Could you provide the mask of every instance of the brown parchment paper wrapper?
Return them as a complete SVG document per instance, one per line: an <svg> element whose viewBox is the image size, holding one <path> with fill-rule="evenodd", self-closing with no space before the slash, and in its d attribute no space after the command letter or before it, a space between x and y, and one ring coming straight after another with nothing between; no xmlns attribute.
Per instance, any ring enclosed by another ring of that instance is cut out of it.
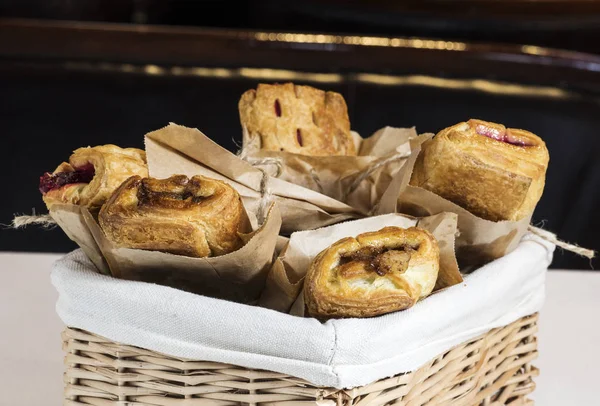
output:
<svg viewBox="0 0 600 406"><path fill-rule="evenodd" d="M195 258L154 251L124 248L120 248L107 239L93 216L84 208L80 210L87 226L108 264L113 275L123 279L155 283L203 295L249 304L255 303L264 287L265 280L273 261L281 223L281 215L276 203L273 203L269 209L264 223L246 238L246 244L237 251L217 257Z"/></svg>
<svg viewBox="0 0 600 406"><path fill-rule="evenodd" d="M259 137L250 137L244 126L243 131L243 148L239 156L254 165L265 170L269 175L310 189L331 197L367 213L375 206L398 170L404 165L411 153L410 140L418 136L414 128L400 128L386 127L381 129L368 138L364 139L354 132L352 133L358 152L358 156L309 156L286 152L261 150Z"/></svg>
<svg viewBox="0 0 600 406"><path fill-rule="evenodd" d="M147 158L150 176L157 178L166 178L174 174L182 174L191 176L199 174L224 181L236 189L241 196L253 223L260 223L265 203L271 200L277 202L283 219L281 230L282 234L289 234L294 231L316 228L350 219L363 217L366 213L325 195L295 184L267 175L265 171L255 167L218 145L197 129L189 128L172 123L162 129L146 134L145 141ZM256 218L252 219L252 213L257 214Z"/></svg>
<svg viewBox="0 0 600 406"><path fill-rule="evenodd" d="M400 170L395 180L397 187L399 184L398 205L397 211L415 216L426 216L444 212L456 213L458 217L458 226L459 234L456 240L456 256L462 268L479 266L501 257L515 249L521 239L527 231L531 216L517 222L507 221L494 222L480 218L459 206L427 190L409 185L413 169L417 159L418 153L414 153L404 166ZM426 134L420 139L424 142L431 138L433 134Z"/></svg>
<svg viewBox="0 0 600 406"><path fill-rule="evenodd" d="M268 276L264 291L258 305L298 316L304 316L304 305L302 292L304 277L312 261L321 251L342 238L353 236L366 232L378 230L387 226L398 226L404 228L416 226L426 229L434 235L438 242L440 250L440 270L434 292L454 285L463 281L459 271L454 252L454 242L456 231L456 215L452 213L442 213L421 219L399 214L389 214L351 221L315 230L292 233L287 246L275 261Z"/></svg>
<svg viewBox="0 0 600 406"><path fill-rule="evenodd" d="M56 222L70 239L78 245L101 273L110 275L110 271L107 263L104 258L100 249L88 227L82 215L82 210L81 206L70 204L63 204L57 203L50 206L49 213Z"/></svg>

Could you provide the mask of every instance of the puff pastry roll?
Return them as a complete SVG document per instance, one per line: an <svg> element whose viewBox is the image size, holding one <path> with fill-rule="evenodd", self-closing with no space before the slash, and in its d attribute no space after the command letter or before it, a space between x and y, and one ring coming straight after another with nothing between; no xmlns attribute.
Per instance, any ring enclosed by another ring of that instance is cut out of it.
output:
<svg viewBox="0 0 600 406"><path fill-rule="evenodd" d="M60 164L54 172L44 174L40 179L39 189L48 208L55 203L67 203L85 206L92 210L99 209L122 182L133 175L148 176L145 152L134 148L121 148L111 144L101 146L81 148L74 151L67 162Z"/></svg>
<svg viewBox="0 0 600 406"><path fill-rule="evenodd" d="M518 221L533 213L534 209L542 194L545 182L545 175L549 160L548 150L543 140L533 133L523 130L507 128L500 124L473 119L442 130L432 139L425 143L415 165L410 184L429 190L485 219L495 221L505 220Z"/></svg>
<svg viewBox="0 0 600 406"><path fill-rule="evenodd" d="M435 285L439 269L439 248L436 240L428 231L415 227L405 229L397 227L386 227L378 231L363 233L354 238L345 238L338 241L320 253L311 264L304 283L304 299L309 315L318 318L343 317L371 317L409 308L418 301L431 293Z"/></svg>
<svg viewBox="0 0 600 406"><path fill-rule="evenodd" d="M107 238L120 247L160 251L192 257L203 257L223 255L236 250L243 245L239 233L249 231L246 215L239 194L230 186L223 182L202 176L195 176L189 179L184 175L176 175L163 180L133 176L126 180L113 194L100 211L98 221Z"/></svg>
<svg viewBox="0 0 600 406"><path fill-rule="evenodd" d="M274 151L285 151L299 154L316 156L339 155L356 155L356 148L350 132L350 123L346 104L342 95L334 92L327 92L308 86L301 86L288 83L284 84L259 84L257 89L249 90L243 94L239 102L239 112L242 125L246 127L251 139L259 137L262 149Z"/></svg>

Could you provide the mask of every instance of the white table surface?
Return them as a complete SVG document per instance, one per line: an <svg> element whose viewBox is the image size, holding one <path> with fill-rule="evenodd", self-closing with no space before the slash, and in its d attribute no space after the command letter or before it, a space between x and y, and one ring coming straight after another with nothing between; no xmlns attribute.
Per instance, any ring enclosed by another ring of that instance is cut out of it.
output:
<svg viewBox="0 0 600 406"><path fill-rule="evenodd" d="M53 254L30 254L0 253L0 396L0 406L58 406L62 404L62 354L60 334L64 326L55 313L54 308L57 297L49 278L51 263L60 256ZM534 363L541 371L541 375L536 379L537 389L531 397L541 406L584 406L598 404L597 386L599 374L596 369L600 363L600 329L597 312L600 307L600 272L550 271L548 276L546 304L541 313L540 330L538 337L540 356Z"/></svg>

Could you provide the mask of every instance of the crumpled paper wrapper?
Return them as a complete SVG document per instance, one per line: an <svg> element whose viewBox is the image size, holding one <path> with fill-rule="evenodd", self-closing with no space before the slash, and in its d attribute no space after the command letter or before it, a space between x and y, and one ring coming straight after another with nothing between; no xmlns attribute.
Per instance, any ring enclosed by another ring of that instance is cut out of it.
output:
<svg viewBox="0 0 600 406"><path fill-rule="evenodd" d="M99 272L107 275L111 274L109 267L100 249L86 223L82 214L82 207L77 205L69 204L61 204L57 203L50 206L49 214L70 239L78 245L97 268Z"/></svg>
<svg viewBox="0 0 600 406"><path fill-rule="evenodd" d="M198 294L249 304L255 303L264 287L266 277L273 261L281 223L281 214L275 202L269 209L264 223L250 234L244 237L247 241L243 247L231 253L216 257L196 258L155 251L121 248L107 239L93 216L85 208L81 209L84 220L108 264L113 276L123 279L153 283L163 285Z"/></svg>
<svg viewBox="0 0 600 406"><path fill-rule="evenodd" d="M482 265L507 254L516 248L522 237L526 234L531 219L531 215L517 222L509 221L494 222L480 218L459 206L427 190L409 185L413 169L417 159L418 153L414 153L407 162L400 170L395 181L400 183L397 203L399 212L421 217L444 212L457 213L459 234L456 240L456 255L462 269L466 267L471 268ZM426 133L420 141L424 142L434 136Z"/></svg>
<svg viewBox="0 0 600 406"><path fill-rule="evenodd" d="M260 149L261 143L259 137L250 137L245 126L243 132L243 148L239 156L255 166L264 170L271 176L296 184L328 196L345 203L367 214L378 202L396 173L406 162L411 154L410 140L418 136L414 128L398 128L386 127L381 129L365 140L352 131L358 153L357 156L308 156L282 151L268 151Z"/></svg>
<svg viewBox="0 0 600 406"><path fill-rule="evenodd" d="M97 221L96 217L84 207L67 204L57 204L52 206L50 212L51 216L72 240L78 244L98 269L102 273L123 279L159 284L198 294L249 304L255 304L264 288L266 278L278 250L287 243L287 239L280 237L281 215L276 203L272 203L263 224L252 232L243 236L245 245L237 251L217 257L196 258L177 255L156 251L120 248L106 238Z"/></svg>
<svg viewBox="0 0 600 406"><path fill-rule="evenodd" d="M51 207L50 214L69 237L81 247L100 272L119 278L159 284L203 295L249 304L255 304L264 287L265 280L277 252L275 247L284 245L287 241L279 236L281 217L277 204L273 203L269 209L264 224L242 238L246 241L244 246L236 251L222 256L205 258L194 258L155 251L120 248L107 239L100 227L95 216L84 207L67 204L56 204Z"/></svg>
<svg viewBox="0 0 600 406"><path fill-rule="evenodd" d="M367 213L325 195L295 184L268 175L265 171L251 165L220 146L198 130L171 123L162 129L146 134L145 141L147 158L150 176L157 178L166 178L175 174L183 174L188 176L201 175L225 181L238 191L249 214L256 213L258 217L249 219L255 224L259 223L264 215L266 203L270 201L277 201L283 221L281 229L282 234L289 234L298 230L312 229L354 218L364 217Z"/></svg>
<svg viewBox="0 0 600 406"><path fill-rule="evenodd" d="M463 281L454 253L454 241L457 228L457 216L453 213L441 213L436 215L419 219L410 216L399 214L389 214L341 223L316 230L297 232L292 234L288 244L275 261L268 276L265 288L259 302L260 306L299 316L304 316L304 304L302 292L305 275L311 263L318 254L335 242L346 237L353 237L364 232L375 231L388 226L398 226L404 228L416 226L426 229L434 235L438 242L440 250L440 269L434 293Z"/></svg>

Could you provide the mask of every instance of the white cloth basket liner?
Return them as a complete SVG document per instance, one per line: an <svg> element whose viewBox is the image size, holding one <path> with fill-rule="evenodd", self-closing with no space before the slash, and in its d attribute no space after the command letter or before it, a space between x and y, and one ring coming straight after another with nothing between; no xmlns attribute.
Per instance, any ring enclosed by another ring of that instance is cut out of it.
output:
<svg viewBox="0 0 600 406"><path fill-rule="evenodd" d="M539 311L543 304L545 277L555 246L532 235L526 235L515 251L477 270L466 277L463 283L435 294L408 310L370 319L340 319L321 323L314 319L297 317L270 310L197 295L158 285L122 280L98 274L81 250L75 251L54 263L51 280L59 293L57 312L66 325L88 331L115 341L148 349L176 357L233 364L245 367L278 372L305 379L315 385L349 389L400 373L412 371L453 347L494 328L506 325L522 317Z"/></svg>

